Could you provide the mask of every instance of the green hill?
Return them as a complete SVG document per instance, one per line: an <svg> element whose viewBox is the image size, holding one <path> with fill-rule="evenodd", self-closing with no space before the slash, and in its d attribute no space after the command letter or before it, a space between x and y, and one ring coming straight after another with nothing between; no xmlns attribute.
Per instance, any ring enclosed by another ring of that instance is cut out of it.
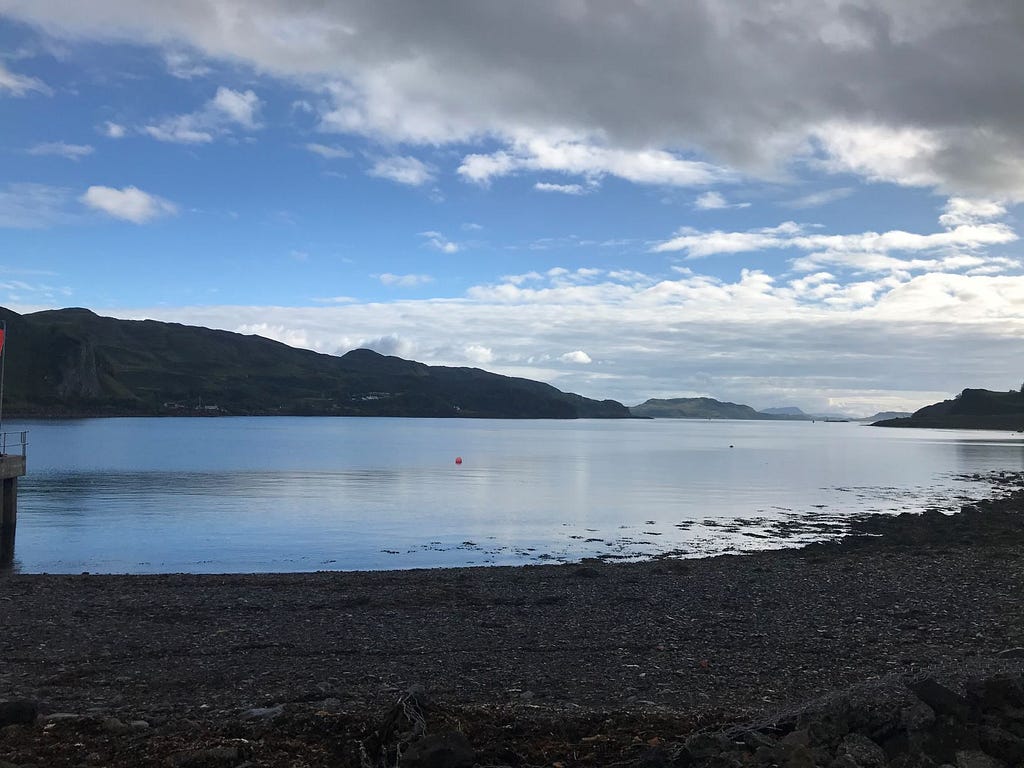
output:
<svg viewBox="0 0 1024 768"><path fill-rule="evenodd" d="M707 419L774 420L787 420L793 418L785 415L773 415L759 412L749 406L727 402L723 402L710 398L701 397L693 398L650 399L641 404L630 408L632 416L650 418Z"/></svg>
<svg viewBox="0 0 1024 768"><path fill-rule="evenodd" d="M338 357L295 348L261 337L155 321L129 321L103 317L85 309L52 310L22 315L0 308L8 329L4 403L7 416L154 415L158 414L315 415L523 418L628 418L628 408L612 400L597 401L560 391L544 383L494 374L479 369L430 366L362 349Z"/></svg>
<svg viewBox="0 0 1024 768"><path fill-rule="evenodd" d="M981 389L965 389L953 399L930 405L918 410L909 417L878 421L872 426L1010 430L1016 431L1024 430L1024 393L1016 391L998 392Z"/></svg>

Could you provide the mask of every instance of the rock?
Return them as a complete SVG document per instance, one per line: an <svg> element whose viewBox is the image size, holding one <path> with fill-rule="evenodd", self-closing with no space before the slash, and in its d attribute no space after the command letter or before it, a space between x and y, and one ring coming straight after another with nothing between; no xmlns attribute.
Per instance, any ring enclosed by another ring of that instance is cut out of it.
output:
<svg viewBox="0 0 1024 768"><path fill-rule="evenodd" d="M284 705L277 705L272 707L253 708L245 711L241 716L241 719L248 720L260 719L270 721L284 714Z"/></svg>
<svg viewBox="0 0 1024 768"><path fill-rule="evenodd" d="M1010 732L1001 728L993 726L984 726L979 729L979 746L988 754L1011 765L1019 765L1024 764L1024 740Z"/></svg>
<svg viewBox="0 0 1024 768"><path fill-rule="evenodd" d="M815 768L816 762L814 755L810 748L803 745L798 744L790 747L783 753L780 764L784 768Z"/></svg>
<svg viewBox="0 0 1024 768"><path fill-rule="evenodd" d="M1003 763L982 751L978 750L964 750L956 752L955 758L956 763L956 768L1006 768Z"/></svg>
<svg viewBox="0 0 1024 768"><path fill-rule="evenodd" d="M997 675L985 679L980 684L977 691L983 710L990 711L1024 707L1024 681L1020 676L1008 675Z"/></svg>
<svg viewBox="0 0 1024 768"><path fill-rule="evenodd" d="M900 711L900 727L910 733L914 733L926 730L932 726L936 719L935 711L923 701L919 700L912 705L904 708Z"/></svg>
<svg viewBox="0 0 1024 768"><path fill-rule="evenodd" d="M242 754L237 746L190 750L177 753L168 758L166 762L173 768L220 768L224 766L236 766L242 759Z"/></svg>
<svg viewBox="0 0 1024 768"><path fill-rule="evenodd" d="M142 730L147 730L151 727L149 722L145 720L133 720L128 723L129 727L133 730L139 731Z"/></svg>
<svg viewBox="0 0 1024 768"><path fill-rule="evenodd" d="M8 701L0 702L0 727L16 724L22 724L26 725L34 723L38 714L38 707L35 701L27 700L12 700Z"/></svg>
<svg viewBox="0 0 1024 768"><path fill-rule="evenodd" d="M829 764L829 768L860 768L857 762L848 753L837 757Z"/></svg>
<svg viewBox="0 0 1024 768"><path fill-rule="evenodd" d="M464 734L455 731L426 735L410 744L402 755L400 763L403 768L471 768L475 762L475 753Z"/></svg>
<svg viewBox="0 0 1024 768"><path fill-rule="evenodd" d="M936 714L950 716L960 720L966 720L970 714L970 709L967 699L963 696L940 683L932 677L927 677L910 683L908 687L918 698L933 709Z"/></svg>
<svg viewBox="0 0 1024 768"><path fill-rule="evenodd" d="M886 764L886 756L884 750L877 744L867 737L857 733L852 733L845 736L837 751L837 756L846 755L853 759L859 768L883 768Z"/></svg>
<svg viewBox="0 0 1024 768"><path fill-rule="evenodd" d="M996 654L1000 658L1024 658L1024 647L1016 647L1012 648L1006 649Z"/></svg>
<svg viewBox="0 0 1024 768"><path fill-rule="evenodd" d="M127 733L131 731L132 727L126 724L116 717L105 717L101 722L101 727L105 732L116 735Z"/></svg>

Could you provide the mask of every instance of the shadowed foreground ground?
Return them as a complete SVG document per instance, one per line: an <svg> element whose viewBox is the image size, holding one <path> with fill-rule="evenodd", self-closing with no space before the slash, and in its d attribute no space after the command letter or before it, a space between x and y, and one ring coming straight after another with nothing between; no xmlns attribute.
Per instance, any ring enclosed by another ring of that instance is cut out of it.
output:
<svg viewBox="0 0 1024 768"><path fill-rule="evenodd" d="M16 765L359 765L359 744L380 729L382 715L413 685L421 686L437 720L468 735L481 761L495 763L605 762L711 725L767 716L835 689L935 666L958 669L1024 647L1024 498L1017 492L952 517L937 515L866 520L858 530L871 536L797 550L681 561L392 572L271 575L56 576L11 574L0 579L0 700L26 699L38 705L40 719L0 730L0 759Z"/></svg>

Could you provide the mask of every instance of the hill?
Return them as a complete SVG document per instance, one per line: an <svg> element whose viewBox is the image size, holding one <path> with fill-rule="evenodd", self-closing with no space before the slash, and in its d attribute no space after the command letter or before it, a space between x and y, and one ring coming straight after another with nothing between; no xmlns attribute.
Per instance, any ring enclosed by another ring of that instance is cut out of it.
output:
<svg viewBox="0 0 1024 768"><path fill-rule="evenodd" d="M8 323L5 413L10 416L154 415L162 414L309 415L530 418L626 418L630 411L618 402L591 400L536 381L503 376L478 369L431 366L362 349L338 357L295 348L261 337L155 321L131 321L102 317L86 309L61 309L21 315L0 307L0 316Z"/></svg>
<svg viewBox="0 0 1024 768"><path fill-rule="evenodd" d="M981 389L965 389L953 399L927 406L915 412L910 417L889 419L876 422L873 426L1011 430L1024 430L1024 393L1016 391L998 392Z"/></svg>
<svg viewBox="0 0 1024 768"><path fill-rule="evenodd" d="M784 420L793 418L785 415L772 415L757 411L750 406L720 401L710 398L691 398L650 399L639 405L630 407L630 412L633 416L649 418L710 419L769 420Z"/></svg>
<svg viewBox="0 0 1024 768"><path fill-rule="evenodd" d="M793 419L806 420L813 418L798 407L792 406L786 406L784 407L775 407L762 409L760 412L771 416L779 416Z"/></svg>

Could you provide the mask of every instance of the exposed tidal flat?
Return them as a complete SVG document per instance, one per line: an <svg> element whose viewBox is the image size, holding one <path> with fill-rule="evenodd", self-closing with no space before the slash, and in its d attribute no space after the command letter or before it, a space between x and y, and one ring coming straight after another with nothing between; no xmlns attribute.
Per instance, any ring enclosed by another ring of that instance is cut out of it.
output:
<svg viewBox="0 0 1024 768"><path fill-rule="evenodd" d="M1024 469L1024 441L1010 433L873 429L855 424L730 421L547 421L265 417L257 418L131 418L15 423L7 428L29 429L28 476L21 480L16 566L19 571L59 573L274 572L395 569L578 561L587 557L631 561L669 553L687 557L798 545L843 534L851 515L953 508L991 493L990 472Z"/></svg>

